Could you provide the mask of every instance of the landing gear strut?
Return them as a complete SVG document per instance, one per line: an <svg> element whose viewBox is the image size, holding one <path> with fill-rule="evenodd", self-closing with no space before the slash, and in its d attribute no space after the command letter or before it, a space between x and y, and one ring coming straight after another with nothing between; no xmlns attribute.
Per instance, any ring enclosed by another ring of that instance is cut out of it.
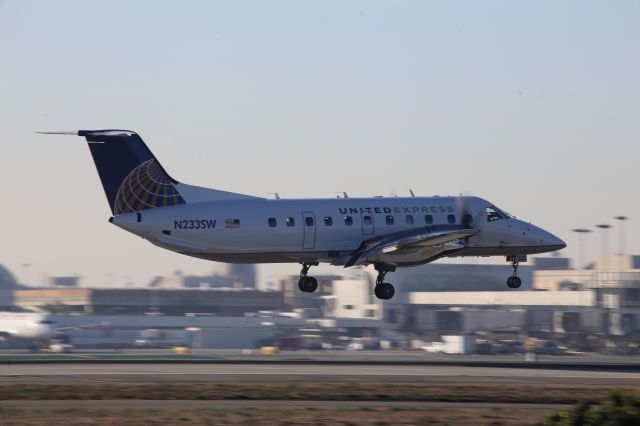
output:
<svg viewBox="0 0 640 426"><path fill-rule="evenodd" d="M519 288L522 284L521 280L517 275L517 269L519 265L519 259L517 255L509 256L508 255L507 260L511 262L513 270L512 276L507 279L507 286L510 288Z"/></svg>
<svg viewBox="0 0 640 426"><path fill-rule="evenodd" d="M392 284L383 282L385 277L387 273L395 271L396 267L392 265L382 264L375 264L374 266L378 273L375 286L374 291L375 296L380 299L385 300L391 299L395 295L395 290Z"/></svg>
<svg viewBox="0 0 640 426"><path fill-rule="evenodd" d="M315 266L319 263L303 263L302 269L299 276L298 286L301 291L308 293L312 293L316 291L318 286L317 280L313 277L307 275L308 272L311 266Z"/></svg>

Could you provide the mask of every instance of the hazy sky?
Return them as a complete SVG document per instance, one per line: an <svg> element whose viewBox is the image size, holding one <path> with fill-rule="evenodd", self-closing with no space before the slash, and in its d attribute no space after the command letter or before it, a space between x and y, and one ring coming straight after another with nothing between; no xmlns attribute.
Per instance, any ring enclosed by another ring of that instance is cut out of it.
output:
<svg viewBox="0 0 640 426"><path fill-rule="evenodd" d="M518 216L556 233L571 245L564 254L575 255L578 247L571 228L592 226L621 213L630 216L627 248L640 252L640 198L637 191L640 132L640 1L441 1L287 1L169 2L147 1L0 1L0 177L2 181L0 261L25 281L35 281L41 273L84 275L84 285L119 284L126 277L142 285L152 276L180 269L194 273L210 272L216 265L159 249L107 223L110 212L84 138L38 136L32 131L120 128L138 131L168 171L182 182L265 196L277 191L284 197L325 197L345 190L352 196L405 194L408 187L420 195L467 193L485 197ZM298 272L296 264L264 268L265 274ZM601 252L598 235L590 236L592 255ZM611 236L612 249L617 247L617 230Z"/></svg>

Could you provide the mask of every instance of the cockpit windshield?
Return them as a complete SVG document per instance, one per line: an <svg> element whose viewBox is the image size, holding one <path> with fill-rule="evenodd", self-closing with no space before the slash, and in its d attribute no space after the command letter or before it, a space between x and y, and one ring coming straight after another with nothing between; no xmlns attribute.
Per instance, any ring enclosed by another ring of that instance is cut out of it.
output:
<svg viewBox="0 0 640 426"><path fill-rule="evenodd" d="M498 220L504 219L513 218L513 216L494 206L490 206L485 208L486 215L487 219L488 222L492 222Z"/></svg>
<svg viewBox="0 0 640 426"><path fill-rule="evenodd" d="M504 218L494 207L486 207L485 210L488 222L494 222L492 221L500 220Z"/></svg>
<svg viewBox="0 0 640 426"><path fill-rule="evenodd" d="M515 216L505 211L494 206L495 209L501 213L504 217L508 219L511 218L515 218Z"/></svg>

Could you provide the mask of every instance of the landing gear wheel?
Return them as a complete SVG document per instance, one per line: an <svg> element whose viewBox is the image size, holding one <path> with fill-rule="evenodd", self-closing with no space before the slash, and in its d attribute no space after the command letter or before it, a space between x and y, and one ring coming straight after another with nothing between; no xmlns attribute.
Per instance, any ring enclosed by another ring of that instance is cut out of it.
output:
<svg viewBox="0 0 640 426"><path fill-rule="evenodd" d="M516 276L512 276L508 278L507 282L507 286L510 288L518 288L520 287L522 283L520 278Z"/></svg>
<svg viewBox="0 0 640 426"><path fill-rule="evenodd" d="M312 293L316 291L318 287L318 283L316 279L313 277L306 276L299 279L298 286L301 291L308 293Z"/></svg>
<svg viewBox="0 0 640 426"><path fill-rule="evenodd" d="M374 292L375 296L379 299L386 300L390 299L394 296L395 292L393 285L383 282L387 273L395 271L396 267L395 265L384 264L382 263L378 263L373 265L378 273L376 280L376 284L374 288Z"/></svg>
<svg viewBox="0 0 640 426"><path fill-rule="evenodd" d="M300 271L298 286L301 291L308 293L312 293L317 290L318 284L316 279L312 277L306 276L311 266L317 265L319 263L303 263L301 273Z"/></svg>
<svg viewBox="0 0 640 426"><path fill-rule="evenodd" d="M519 288L522 284L521 280L517 275L517 271L519 264L519 259L517 255L507 256L507 261L511 261L513 271L512 275L507 280L507 286L510 288ZM525 260L526 262L526 257Z"/></svg>
<svg viewBox="0 0 640 426"><path fill-rule="evenodd" d="M392 298L395 294L395 290L392 284L386 283L380 283L375 286L374 291L376 297L383 300L387 300Z"/></svg>

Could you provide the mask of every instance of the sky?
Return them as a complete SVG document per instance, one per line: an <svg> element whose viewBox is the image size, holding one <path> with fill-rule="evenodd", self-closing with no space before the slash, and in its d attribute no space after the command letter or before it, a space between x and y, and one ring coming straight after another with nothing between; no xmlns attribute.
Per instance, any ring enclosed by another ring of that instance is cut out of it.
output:
<svg viewBox="0 0 640 426"><path fill-rule="evenodd" d="M36 135L33 131L120 128L138 131L170 174L182 182L266 197L277 191L284 198L332 197L342 190L353 196L406 195L410 187L418 195L471 194L487 198L500 207L555 233L570 244L563 255L577 256L577 237L570 229L614 222L615 215L626 215L626 251L640 253L640 198L637 191L640 132L640 1L268 1L133 1L0 1L0 173L3 195L0 205L0 261L24 282L37 284L44 275L83 275L83 285L146 284L151 277L179 270L196 274L211 273L216 264L164 251L107 223L110 212L84 138ZM279 274L297 273L297 265L272 265L261 269L263 281ZM601 254L599 234L588 235L589 256ZM610 251L618 250L619 229L611 230Z"/></svg>

